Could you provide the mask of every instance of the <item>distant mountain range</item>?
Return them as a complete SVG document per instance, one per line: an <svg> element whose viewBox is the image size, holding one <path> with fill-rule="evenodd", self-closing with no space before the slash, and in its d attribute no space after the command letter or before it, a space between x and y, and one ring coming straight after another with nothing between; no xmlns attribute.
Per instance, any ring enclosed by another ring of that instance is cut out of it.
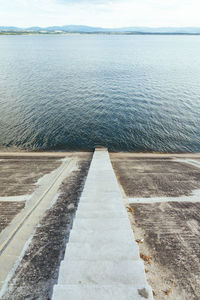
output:
<svg viewBox="0 0 200 300"><path fill-rule="evenodd" d="M86 34L93 33L113 33L118 34L116 33L127 34L196 34L200 34L200 27L156 27L158 28L152 27L134 27L112 28L107 28L93 27L81 25L67 25L63 26L40 27L31 27L25 28L0 26L0 32L3 33L31 33L88 33Z"/></svg>

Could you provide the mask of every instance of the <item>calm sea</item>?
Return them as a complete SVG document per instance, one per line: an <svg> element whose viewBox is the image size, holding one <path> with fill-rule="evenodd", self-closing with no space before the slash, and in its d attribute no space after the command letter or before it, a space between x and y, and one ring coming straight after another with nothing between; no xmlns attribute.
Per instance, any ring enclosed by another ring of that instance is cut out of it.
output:
<svg viewBox="0 0 200 300"><path fill-rule="evenodd" d="M92 149L96 145L106 145L110 150L123 151L175 151L200 152L200 36L165 36L87 35L34 35L32 36L0 36L0 147L16 147L20 149L39 150L85 150Z"/></svg>

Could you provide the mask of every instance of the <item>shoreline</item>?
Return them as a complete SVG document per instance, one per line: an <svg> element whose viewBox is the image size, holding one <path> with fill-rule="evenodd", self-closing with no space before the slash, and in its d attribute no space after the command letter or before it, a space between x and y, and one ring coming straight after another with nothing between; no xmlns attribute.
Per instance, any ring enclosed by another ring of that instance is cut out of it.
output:
<svg viewBox="0 0 200 300"><path fill-rule="evenodd" d="M111 158L114 157L121 158L126 157L126 158L130 157L141 158L154 158L158 157L163 158L171 158L175 157L182 158L200 158L200 153L180 153L173 152L175 153L155 152L119 152L109 151ZM2 151L1 149L0 154L0 158L5 156L9 156L14 157L12 156L27 157L32 157L30 156L37 157L41 156L43 157L48 156L53 157L53 156L57 157L70 156L74 156L89 153L93 153L93 151L86 150L84 151L32 151Z"/></svg>

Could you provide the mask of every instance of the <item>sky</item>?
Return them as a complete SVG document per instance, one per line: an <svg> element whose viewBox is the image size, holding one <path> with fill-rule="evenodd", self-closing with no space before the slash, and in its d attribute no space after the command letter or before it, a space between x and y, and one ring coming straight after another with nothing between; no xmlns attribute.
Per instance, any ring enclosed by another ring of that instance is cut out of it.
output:
<svg viewBox="0 0 200 300"><path fill-rule="evenodd" d="M39 26L43 27L50 26L58 26L74 24L79 25L84 25L111 28L134 26L163 27L183 27L185 26L200 27L200 0L0 0L0 26L16 26L20 27Z"/></svg>

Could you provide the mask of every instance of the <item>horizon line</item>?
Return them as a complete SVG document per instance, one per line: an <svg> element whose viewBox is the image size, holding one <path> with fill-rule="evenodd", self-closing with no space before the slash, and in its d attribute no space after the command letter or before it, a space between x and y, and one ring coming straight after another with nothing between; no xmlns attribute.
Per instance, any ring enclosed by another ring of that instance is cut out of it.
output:
<svg viewBox="0 0 200 300"><path fill-rule="evenodd" d="M93 28L110 29L116 29L133 28L152 28L156 29L163 28L200 28L200 25L196 26L175 26L169 25L171 26L151 26L135 25L116 27L105 27L92 25L76 24L65 24L63 25L49 25L45 26L35 25L25 26L7 25L0 25L0 28L4 27L6 28L10 27L24 29L35 27L42 28L60 27L71 26L77 26Z"/></svg>

